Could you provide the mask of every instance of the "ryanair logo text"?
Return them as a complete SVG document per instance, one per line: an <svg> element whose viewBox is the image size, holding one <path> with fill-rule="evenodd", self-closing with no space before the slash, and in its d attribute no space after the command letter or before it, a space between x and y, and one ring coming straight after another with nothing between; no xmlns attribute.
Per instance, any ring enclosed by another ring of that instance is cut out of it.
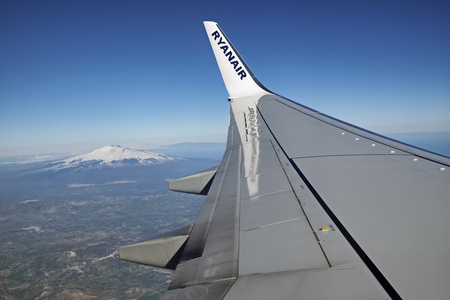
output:
<svg viewBox="0 0 450 300"><path fill-rule="evenodd" d="M252 140L258 140L259 136L257 118L255 110L256 109L252 107L248 107L248 116L244 111L244 122L246 130L246 140L248 143L248 137L247 139L248 134L250 136Z"/></svg>
<svg viewBox="0 0 450 300"><path fill-rule="evenodd" d="M225 39L221 37L219 32L217 31L216 31L211 34L214 38L215 42L216 41L218 40L217 45L219 45L223 52L225 56L233 67L237 74L240 78L241 80L245 77L247 76L245 69L241 66L239 61L236 57L231 50L233 48L225 43Z"/></svg>

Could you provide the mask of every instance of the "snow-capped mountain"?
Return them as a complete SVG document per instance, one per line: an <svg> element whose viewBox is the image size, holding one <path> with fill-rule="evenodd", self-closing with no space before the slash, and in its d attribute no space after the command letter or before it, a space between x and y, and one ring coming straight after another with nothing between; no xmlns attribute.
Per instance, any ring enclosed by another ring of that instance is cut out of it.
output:
<svg viewBox="0 0 450 300"><path fill-rule="evenodd" d="M73 157L57 162L53 165L58 169L62 169L76 167L98 168L103 167L114 167L138 165L144 166L145 165L160 164L180 160L180 158L146 151L127 148L117 145L113 145L100 148L86 154Z"/></svg>

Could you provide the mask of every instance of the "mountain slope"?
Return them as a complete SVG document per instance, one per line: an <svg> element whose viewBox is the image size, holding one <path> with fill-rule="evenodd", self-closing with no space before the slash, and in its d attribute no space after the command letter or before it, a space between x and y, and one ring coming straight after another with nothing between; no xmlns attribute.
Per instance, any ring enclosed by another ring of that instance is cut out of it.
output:
<svg viewBox="0 0 450 300"><path fill-rule="evenodd" d="M160 164L180 160L182 159L171 156L140 150L131 149L116 145L103 147L86 154L73 157L55 163L54 167L58 169L62 169L76 167L98 168L105 167L138 166L143 166L155 164Z"/></svg>

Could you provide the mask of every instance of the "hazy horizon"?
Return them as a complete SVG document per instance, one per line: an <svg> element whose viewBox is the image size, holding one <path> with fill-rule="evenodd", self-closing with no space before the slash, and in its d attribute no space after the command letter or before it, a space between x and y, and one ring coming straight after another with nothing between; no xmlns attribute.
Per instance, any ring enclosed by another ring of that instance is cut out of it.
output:
<svg viewBox="0 0 450 300"><path fill-rule="evenodd" d="M221 159L226 146L226 141L220 142L182 142L170 144L143 143L137 143L136 141L129 143L101 143L80 145L74 144L54 146L50 145L46 146L47 151L35 152L27 152L25 148L23 152L17 151L13 153L6 154L0 150L0 165L2 162L27 161L26 158L34 158L34 161L55 159L83 154L108 145L120 145L127 148L136 149L141 149L153 152L177 156L197 158ZM448 132L413 132L385 134L384 136L428 151L450 157L450 131Z"/></svg>
<svg viewBox="0 0 450 300"><path fill-rule="evenodd" d="M397 1L278 1L261 4L255 1L228 1L227 5L212 1L66 1L1 1L0 6L2 54L0 60L0 155L45 152L55 149L81 151L110 144L122 144L133 147L149 144L165 145L182 142L225 142L229 115L228 95L203 26L204 20L217 21L258 79L270 90L311 108L357 126L388 136L393 132L450 131L450 17L450 2L433 0L425 2Z"/></svg>

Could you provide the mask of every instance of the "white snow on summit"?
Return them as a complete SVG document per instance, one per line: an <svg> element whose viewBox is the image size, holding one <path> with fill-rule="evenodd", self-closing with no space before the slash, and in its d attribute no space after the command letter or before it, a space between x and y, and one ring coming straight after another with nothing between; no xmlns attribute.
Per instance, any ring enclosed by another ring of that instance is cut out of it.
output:
<svg viewBox="0 0 450 300"><path fill-rule="evenodd" d="M133 165L144 165L159 164L172 161L179 160L179 158L146 151L127 148L116 145L106 146L83 155L81 155L66 159L60 162L59 168L64 168L84 166L91 167L116 166Z"/></svg>

